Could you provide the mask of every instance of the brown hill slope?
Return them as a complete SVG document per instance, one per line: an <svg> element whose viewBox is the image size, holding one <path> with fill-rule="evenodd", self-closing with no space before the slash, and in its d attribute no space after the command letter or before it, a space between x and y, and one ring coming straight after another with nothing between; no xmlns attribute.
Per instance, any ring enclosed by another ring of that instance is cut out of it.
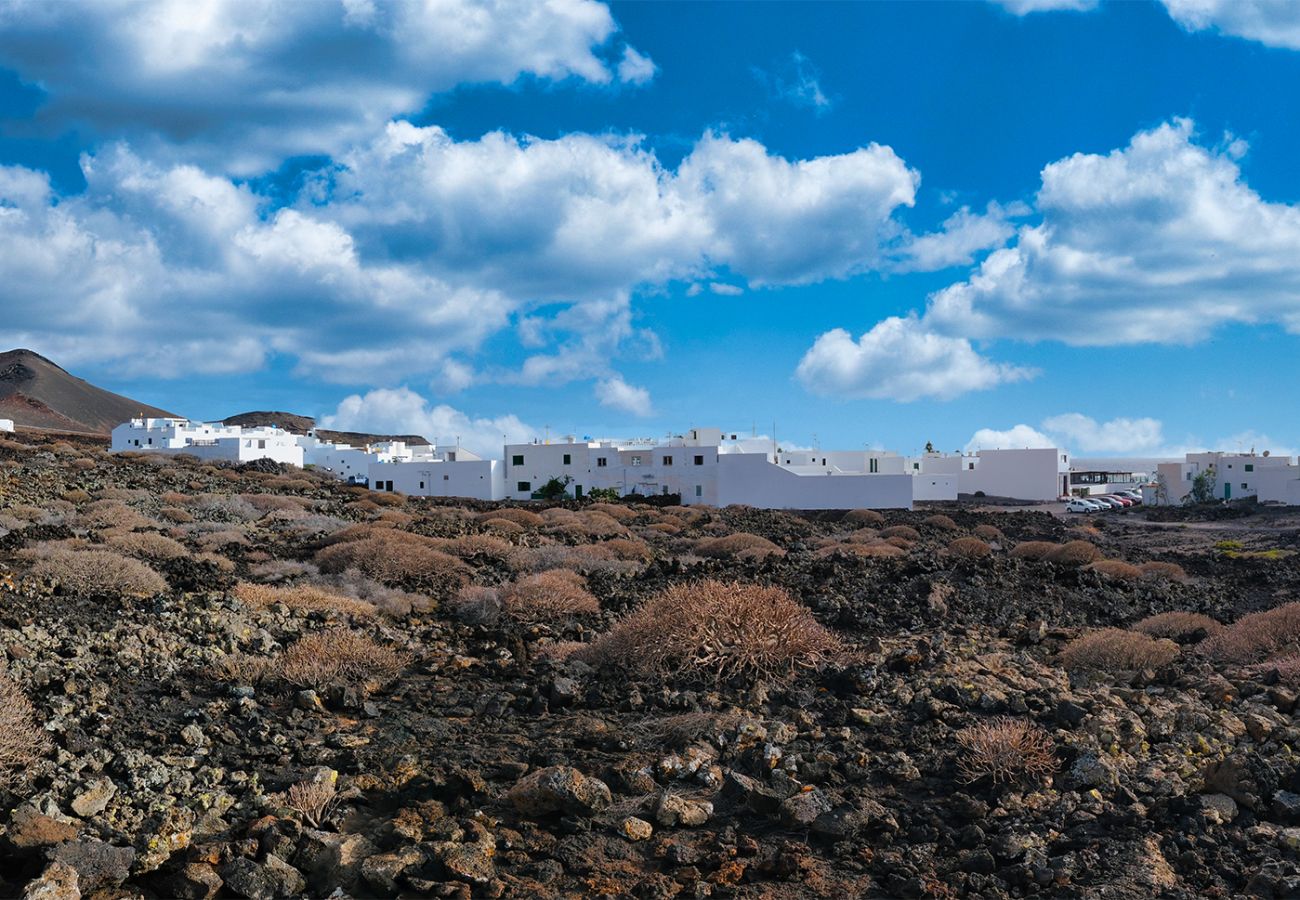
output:
<svg viewBox="0 0 1300 900"><path fill-rule="evenodd" d="M49 360L26 348L0 353L0 418L10 418L20 427L107 435L117 424L136 416L167 417L173 414L129 398L104 390L70 374Z"/></svg>
<svg viewBox="0 0 1300 900"><path fill-rule="evenodd" d="M315 428L315 420L311 417L280 411L252 411L228 417L223 420L224 424L251 427L276 425L285 430L297 434L305 434ZM385 441L402 441L411 446L426 445L430 443L426 438L416 434L391 435L317 429L316 434L323 441L349 444L357 446Z"/></svg>

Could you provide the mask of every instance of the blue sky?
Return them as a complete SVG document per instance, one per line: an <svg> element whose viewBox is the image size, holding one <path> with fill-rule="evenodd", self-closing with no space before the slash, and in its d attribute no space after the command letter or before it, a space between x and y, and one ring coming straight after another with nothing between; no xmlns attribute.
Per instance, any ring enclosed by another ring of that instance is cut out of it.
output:
<svg viewBox="0 0 1300 900"><path fill-rule="evenodd" d="M546 433L653 435L714 423L832 448L1066 445L1078 455L1161 455L1201 447L1295 452L1300 436L1293 403L1300 336L1300 5L1239 0L804 3L390 2L0 2L0 345L31 347L101 385L198 418L268 407L316 415L336 427L413 431L482 446Z"/></svg>

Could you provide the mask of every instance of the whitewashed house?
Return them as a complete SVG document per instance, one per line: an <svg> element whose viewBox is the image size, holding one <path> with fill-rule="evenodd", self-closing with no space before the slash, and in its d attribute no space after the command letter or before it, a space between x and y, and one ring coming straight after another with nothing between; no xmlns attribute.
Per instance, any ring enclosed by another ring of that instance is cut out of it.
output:
<svg viewBox="0 0 1300 900"><path fill-rule="evenodd" d="M0 418L0 432L15 432L15 426L12 419Z"/></svg>
<svg viewBox="0 0 1300 900"><path fill-rule="evenodd" d="M1031 502L1051 502L1069 493L1069 452L1060 448L1021 448L1017 449L987 449L968 454L927 453L909 461L916 484L915 495L918 500L956 500L959 495L996 497Z"/></svg>
<svg viewBox="0 0 1300 900"><path fill-rule="evenodd" d="M411 496L467 498L481 500L506 500L504 467L499 459L484 460L463 448L439 449L429 458L372 462L368 469L369 484L372 490L404 493Z"/></svg>
<svg viewBox="0 0 1300 900"><path fill-rule="evenodd" d="M113 428L111 439L111 452L137 452L193 455L201 459L216 461L247 462L264 458L299 467L303 466L303 452L294 435L275 427L244 428L216 423L193 422L179 418L136 418Z"/></svg>
<svg viewBox="0 0 1300 900"><path fill-rule="evenodd" d="M1215 498L1225 500L1255 498L1259 501L1300 505L1300 468L1290 456L1274 456L1268 453L1202 452L1186 454L1183 462L1163 463L1158 466L1156 484L1144 490L1144 501L1155 504L1179 505L1191 494L1197 475L1213 472Z"/></svg>

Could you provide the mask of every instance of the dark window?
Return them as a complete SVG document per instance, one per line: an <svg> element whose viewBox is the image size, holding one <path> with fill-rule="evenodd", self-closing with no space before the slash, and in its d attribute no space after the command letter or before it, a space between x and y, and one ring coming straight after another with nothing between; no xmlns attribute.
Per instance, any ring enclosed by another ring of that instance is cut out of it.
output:
<svg viewBox="0 0 1300 900"><path fill-rule="evenodd" d="M443 477L442 475L444 481L449 481L449 475L444 474Z"/></svg>
<svg viewBox="0 0 1300 900"><path fill-rule="evenodd" d="M571 465L571 454L563 454L563 465Z"/></svg>
<svg viewBox="0 0 1300 900"><path fill-rule="evenodd" d="M521 481L517 483L517 491L522 492L531 492L531 482L527 481Z"/></svg>
<svg viewBox="0 0 1300 900"><path fill-rule="evenodd" d="M1248 489L1248 484L1246 483L1242 483L1241 486L1242 489Z"/></svg>
<svg viewBox="0 0 1300 900"><path fill-rule="evenodd" d="M694 458L694 465L699 466L704 465L704 455L696 455Z"/></svg>
<svg viewBox="0 0 1300 900"><path fill-rule="evenodd" d="M662 459L662 465L667 466L671 466L673 463L673 457L670 455L665 455Z"/></svg>
<svg viewBox="0 0 1300 900"><path fill-rule="evenodd" d="M696 484L695 489L695 497L702 497L702 486Z"/></svg>
<svg viewBox="0 0 1300 900"><path fill-rule="evenodd" d="M1254 464L1245 464L1244 468L1246 472L1253 472L1254 468Z"/></svg>
<svg viewBox="0 0 1300 900"><path fill-rule="evenodd" d="M425 488L425 484L424 480L419 482L419 486L420 490Z"/></svg>
<svg viewBox="0 0 1300 900"><path fill-rule="evenodd" d="M152 438L148 438L148 444L151 445L153 444Z"/></svg>
<svg viewBox="0 0 1300 900"><path fill-rule="evenodd" d="M515 466L520 466L524 465L524 455L513 455L511 464Z"/></svg>
<svg viewBox="0 0 1300 900"><path fill-rule="evenodd" d="M599 457L596 461L597 467L607 467L607 459L604 457Z"/></svg>
<svg viewBox="0 0 1300 900"><path fill-rule="evenodd" d="M976 467L974 463L968 463L968 470L972 470Z"/></svg>

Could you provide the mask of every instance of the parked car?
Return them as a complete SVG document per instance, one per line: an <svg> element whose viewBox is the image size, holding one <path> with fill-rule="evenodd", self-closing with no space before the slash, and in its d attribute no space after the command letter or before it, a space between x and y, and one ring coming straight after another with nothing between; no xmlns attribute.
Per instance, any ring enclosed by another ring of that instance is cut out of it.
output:
<svg viewBox="0 0 1300 900"><path fill-rule="evenodd" d="M1141 493L1138 491L1120 491L1118 495L1131 499L1134 503L1134 505L1141 505L1143 501Z"/></svg>
<svg viewBox="0 0 1300 900"><path fill-rule="evenodd" d="M1096 512L1098 507L1094 504L1088 501L1078 498L1073 498L1066 504L1066 512L1071 513L1089 513Z"/></svg>
<svg viewBox="0 0 1300 900"><path fill-rule="evenodd" d="M1133 505L1133 501L1119 493L1115 493L1106 495L1107 499L1119 502L1124 507L1129 507Z"/></svg>
<svg viewBox="0 0 1300 900"><path fill-rule="evenodd" d="M1099 504L1104 508L1109 509L1118 509L1123 507L1123 503L1117 499L1104 495L1090 495L1088 499Z"/></svg>

